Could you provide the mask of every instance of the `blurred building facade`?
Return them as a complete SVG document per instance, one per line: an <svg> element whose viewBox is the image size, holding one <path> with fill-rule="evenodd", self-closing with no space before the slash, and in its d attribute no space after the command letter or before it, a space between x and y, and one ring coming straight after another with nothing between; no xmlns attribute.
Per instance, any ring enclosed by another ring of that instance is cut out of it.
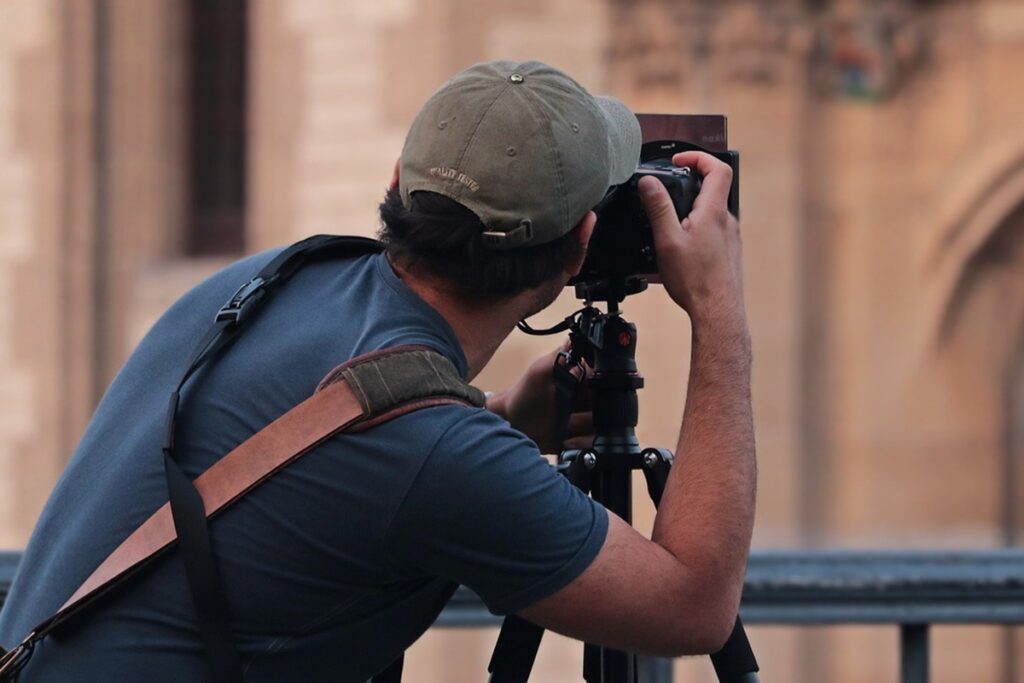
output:
<svg viewBox="0 0 1024 683"><path fill-rule="evenodd" d="M492 58L541 59L568 71L592 91L614 94L640 112L728 114L731 146L742 151L742 202L748 306L755 349L754 395L761 475L756 547L999 547L1024 542L1024 87L1024 2L1001 0L953 1L437 0L221 0L0 0L0 406L0 547L20 547L102 392L148 326L185 289L238 256L319 232L373 235L375 214L408 124L421 102L452 73L474 62ZM756 629L752 637L771 680L895 681L896 634L878 629ZM640 437L649 444L674 445L688 364L688 324L662 293L655 291L627 300L625 310L640 327L639 363L649 382L641 397ZM1009 683L1024 675L1024 639L1001 629L937 629L934 663L936 681ZM481 679L493 633L430 633L410 654L409 681ZM508 382L549 343L513 335L477 384L494 389ZM542 652L537 680L578 680L579 648L560 640ZM679 663L679 680L711 680L705 662ZM546 316L560 319L574 302L567 295ZM654 512L642 508L637 525L649 526Z"/></svg>

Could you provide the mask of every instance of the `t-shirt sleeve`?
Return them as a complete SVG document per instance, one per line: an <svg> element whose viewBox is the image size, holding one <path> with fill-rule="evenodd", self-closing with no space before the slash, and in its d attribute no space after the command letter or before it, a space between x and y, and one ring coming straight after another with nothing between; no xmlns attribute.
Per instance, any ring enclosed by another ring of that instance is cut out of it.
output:
<svg viewBox="0 0 1024 683"><path fill-rule="evenodd" d="M494 614L511 614L563 588L586 569L603 546L608 526L607 511L577 489L541 456L536 445L501 419L485 410L474 410L453 424L438 440L397 509L388 529L386 543L392 558L408 567L463 584L477 593Z"/></svg>

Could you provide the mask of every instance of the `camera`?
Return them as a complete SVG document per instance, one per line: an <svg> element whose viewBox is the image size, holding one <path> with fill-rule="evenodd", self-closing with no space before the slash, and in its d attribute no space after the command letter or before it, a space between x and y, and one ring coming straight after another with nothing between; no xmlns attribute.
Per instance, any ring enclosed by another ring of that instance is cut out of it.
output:
<svg viewBox="0 0 1024 683"><path fill-rule="evenodd" d="M640 163L634 175L623 184L613 187L595 209L597 220L586 258L579 274L568 285L591 287L602 285L620 289L632 277L657 282L657 260L651 225L644 209L638 188L640 178L651 175L661 181L672 200L680 220L690 213L701 186L701 178L694 168L674 166L670 158L676 153L693 150L706 152L730 165L734 173L728 203L729 211L738 217L739 167L736 151L714 152L685 141L675 140L660 140L645 143L641 149Z"/></svg>

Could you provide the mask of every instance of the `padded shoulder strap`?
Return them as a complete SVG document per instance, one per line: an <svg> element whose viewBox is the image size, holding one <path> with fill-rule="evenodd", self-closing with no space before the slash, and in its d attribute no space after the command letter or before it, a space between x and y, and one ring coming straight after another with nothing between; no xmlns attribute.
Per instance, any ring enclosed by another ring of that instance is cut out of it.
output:
<svg viewBox="0 0 1024 683"><path fill-rule="evenodd" d="M444 356L427 347L405 346L363 355L334 369L320 383L318 391L342 380L346 381L355 394L365 414L372 417L418 400L433 397L447 397L457 399L474 406L482 407L486 401L482 391L464 382L453 364Z"/></svg>

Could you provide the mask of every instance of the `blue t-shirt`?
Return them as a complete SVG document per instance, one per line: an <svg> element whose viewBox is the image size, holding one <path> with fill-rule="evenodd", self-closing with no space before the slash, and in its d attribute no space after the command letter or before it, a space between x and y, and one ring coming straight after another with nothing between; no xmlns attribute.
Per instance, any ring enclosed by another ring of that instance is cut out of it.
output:
<svg viewBox="0 0 1024 683"><path fill-rule="evenodd" d="M460 583L472 588L495 614L513 613L565 586L588 566L605 542L607 513L556 473L531 441L488 410L446 404L407 414L366 432L335 437L284 469L214 519L210 527L247 681L364 681L395 658L429 627ZM167 499L160 446L168 396L194 346L226 299L274 256L272 252L245 259L221 271L180 299L145 337L106 393L38 522L0 618L0 643L9 648L61 605L112 549ZM288 282L226 353L186 384L177 431L176 456L192 478L261 428L307 397L333 367L358 354L403 344L427 345L448 357L465 377L466 361L454 332L442 317L401 282L383 255L310 263ZM208 680L208 672L179 555L173 550L40 644L21 682L143 680L148 682Z"/></svg>

